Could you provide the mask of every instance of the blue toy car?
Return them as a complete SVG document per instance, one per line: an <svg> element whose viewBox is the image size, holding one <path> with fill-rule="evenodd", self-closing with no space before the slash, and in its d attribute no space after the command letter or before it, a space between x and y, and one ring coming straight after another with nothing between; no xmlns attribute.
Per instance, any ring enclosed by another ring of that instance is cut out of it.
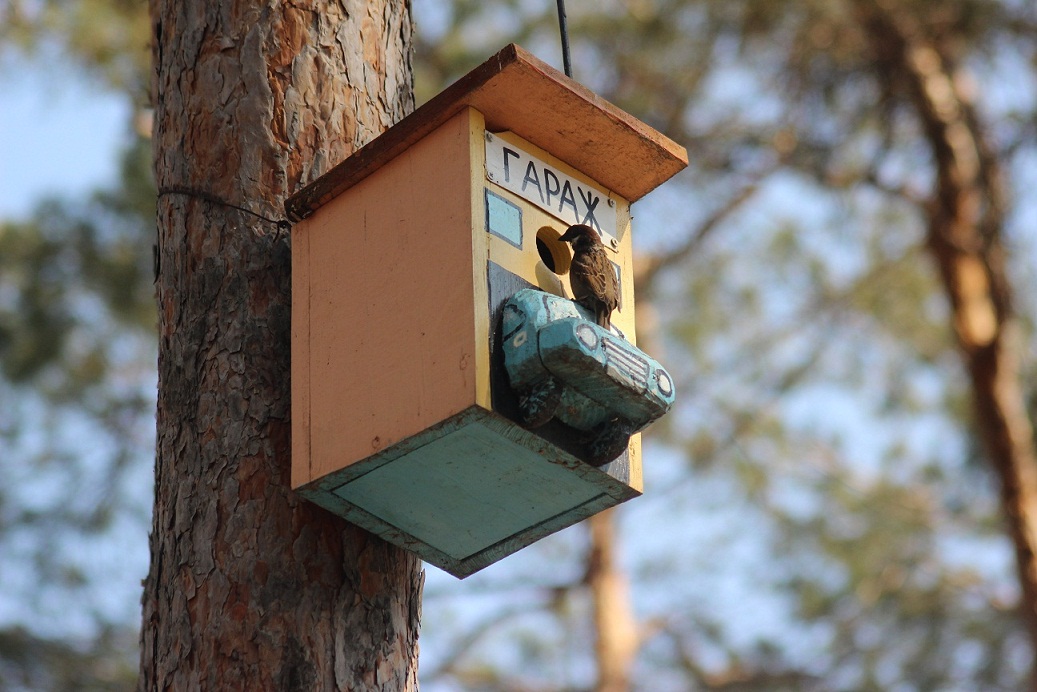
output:
<svg viewBox="0 0 1037 692"><path fill-rule="evenodd" d="M667 412L675 400L673 380L660 364L622 337L595 324L593 315L571 300L533 289L522 289L509 298L503 307L502 340L505 366L512 389L516 392L525 425L533 429L554 418L571 427L588 433L589 464L600 465L612 461L626 449L631 435L643 429Z"/></svg>

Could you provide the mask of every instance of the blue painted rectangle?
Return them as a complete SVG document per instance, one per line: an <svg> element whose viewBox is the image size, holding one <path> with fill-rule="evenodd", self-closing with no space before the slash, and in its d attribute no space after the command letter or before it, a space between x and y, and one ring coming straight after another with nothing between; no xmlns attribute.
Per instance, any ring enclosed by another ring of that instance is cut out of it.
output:
<svg viewBox="0 0 1037 692"><path fill-rule="evenodd" d="M486 189L485 194L486 216L486 224L488 232L498 236L520 249L522 248L522 211L520 207Z"/></svg>

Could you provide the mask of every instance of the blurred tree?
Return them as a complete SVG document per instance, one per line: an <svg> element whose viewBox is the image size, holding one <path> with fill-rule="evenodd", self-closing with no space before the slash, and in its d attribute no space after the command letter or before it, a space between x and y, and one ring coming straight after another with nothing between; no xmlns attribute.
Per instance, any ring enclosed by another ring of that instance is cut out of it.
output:
<svg viewBox="0 0 1037 692"><path fill-rule="evenodd" d="M1011 282L1032 279L1033 238L1021 221L1034 211L1023 192L1033 181L1004 175L1035 154L1034 9L1023 3L915 0L768 3L672 0L624 1L568 8L576 78L689 147L692 163L680 190L664 190L637 217L641 247L638 322L659 327L643 335L681 377L682 405L656 430L691 463L687 475L659 467L674 454L658 447L648 459L649 494L620 513L637 546L627 547L641 645L631 677L643 689L1015 689L1024 684L1033 658L1033 620L1032 439L1024 407L1022 352L1034 352L1027 292L1009 299ZM418 65L446 80L503 43L518 38L546 56L558 53L553 3L459 1L436 20L441 34L421 35ZM560 640L512 660L459 634L463 649L440 648L427 682L463 681L472 669L495 684L519 686L574 653L569 625L560 628ZM530 609L590 620L587 585L573 569L572 578L514 588L514 574L481 580L480 587L518 600L540 593L515 619L486 628L484 640L500 644L502 632L552 632ZM589 631L577 665L566 666L579 686L607 676L600 654L595 668ZM428 624L445 617L454 590L431 581L426 606ZM717 538L690 544L678 536L718 516L740 528L711 528ZM740 598L723 599L733 575L715 562L730 560L758 578L742 578ZM998 509L1017 556L1016 579L1009 577L1009 544L998 536ZM748 544L768 557L749 559L733 547ZM669 541L647 540L665 524ZM745 614L744 602L756 603L764 615ZM651 481L665 474L664 493ZM557 602L583 603L558 612ZM693 546L708 557L683 554Z"/></svg>
<svg viewBox="0 0 1037 692"><path fill-rule="evenodd" d="M131 689L136 681L137 591L146 566L142 555L149 506L148 471L154 443L155 321L151 251L155 210L150 141L130 136L117 185L83 200L59 199L42 202L28 220L0 220L0 464L6 480L0 494L0 686L6 689ZM53 72L72 63L85 69L100 87L127 94L138 108L145 105L148 59L146 6L117 0L29 3L16 1L0 4L0 61L28 55L30 68Z"/></svg>
<svg viewBox="0 0 1037 692"><path fill-rule="evenodd" d="M0 662L0 678L5 690L46 690L50 692L114 692L133 689L136 676L136 632L122 628L116 632L107 631L96 637L85 647L73 645L64 640L38 637L27 631L15 628L0 632L0 649L4 652Z"/></svg>
<svg viewBox="0 0 1037 692"><path fill-rule="evenodd" d="M145 562L126 549L144 550L143 528L149 508L142 471L153 448L154 374L154 313L150 244L154 234L154 190L151 180L149 142L140 139L124 155L120 188L99 192L86 202L44 202L30 219L20 222L0 221L0 463L6 481L0 489L0 614L0 687L16 689L129 689L133 682L134 602Z"/></svg>
<svg viewBox="0 0 1037 692"><path fill-rule="evenodd" d="M146 3L130 0L33 0L6 0L0 7L0 44L14 52L52 59L64 63L71 62L84 68L108 86L127 94L139 107L148 103L149 29Z"/></svg>

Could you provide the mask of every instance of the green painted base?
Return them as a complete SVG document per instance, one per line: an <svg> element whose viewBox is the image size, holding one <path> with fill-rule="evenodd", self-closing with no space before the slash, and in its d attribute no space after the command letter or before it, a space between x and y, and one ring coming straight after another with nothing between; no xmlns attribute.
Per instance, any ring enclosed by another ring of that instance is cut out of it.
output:
<svg viewBox="0 0 1037 692"><path fill-rule="evenodd" d="M640 494L630 486L626 455L608 465L596 469L497 414L475 406L380 453L298 489L304 497L462 579L541 538Z"/></svg>

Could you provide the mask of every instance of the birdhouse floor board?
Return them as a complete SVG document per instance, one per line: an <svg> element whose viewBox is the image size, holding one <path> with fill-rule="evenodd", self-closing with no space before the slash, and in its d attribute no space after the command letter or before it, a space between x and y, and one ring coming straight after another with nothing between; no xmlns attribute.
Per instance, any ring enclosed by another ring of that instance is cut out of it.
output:
<svg viewBox="0 0 1037 692"><path fill-rule="evenodd" d="M343 517L416 554L456 576L464 577L543 537L640 494L601 469L591 467L510 422L480 407L473 407L412 439L299 489L302 495Z"/></svg>
<svg viewBox="0 0 1037 692"><path fill-rule="evenodd" d="M500 436L481 424L472 424L442 437L339 488L335 494L417 538L438 548L455 559L463 559L514 534L516 529L537 525L601 494L601 490L561 466L546 462L536 453Z"/></svg>

